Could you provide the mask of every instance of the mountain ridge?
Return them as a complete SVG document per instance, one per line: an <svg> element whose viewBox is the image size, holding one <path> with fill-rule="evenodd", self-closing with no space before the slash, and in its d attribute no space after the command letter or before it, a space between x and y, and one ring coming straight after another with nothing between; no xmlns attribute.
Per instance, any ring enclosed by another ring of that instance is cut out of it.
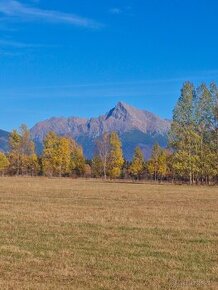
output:
<svg viewBox="0 0 218 290"><path fill-rule="evenodd" d="M30 129L31 137L35 143L37 153L41 155L43 148L43 141L48 132L52 131L61 136L67 136L73 138L83 147L84 153L87 159L91 159L95 153L95 149L96 140L105 133L115 131L118 133L122 141L124 156L127 160L131 160L135 147L139 146L143 151L145 158L149 158L152 147L155 143L159 143L163 147L167 147L167 134L170 127L171 121L166 119L162 119L158 116L148 111L138 109L123 102L118 102L112 109L98 117L87 118L73 117L54 117L38 122ZM10 133L0 129L0 150L4 152L8 152L9 148L8 142Z"/></svg>
<svg viewBox="0 0 218 290"><path fill-rule="evenodd" d="M31 136L37 145L37 147L42 149L42 143L44 138L49 131L53 131L57 134L63 136L68 136L74 138L84 149L85 156L88 158L92 158L95 150L95 140L106 132L116 131L120 135L123 145L125 159L131 159L134 149L133 147L140 146L144 152L145 157L149 157L151 148L155 142L161 143L162 146L166 146L167 142L167 136L170 126L170 121L163 119L156 115L145 110L141 110L122 102L118 102L117 105L106 113L95 118L63 117L54 117L37 123L31 130ZM125 139L132 140L132 145L129 149L129 145ZM138 141L134 142L135 137ZM138 139L139 135L141 137L139 141Z"/></svg>

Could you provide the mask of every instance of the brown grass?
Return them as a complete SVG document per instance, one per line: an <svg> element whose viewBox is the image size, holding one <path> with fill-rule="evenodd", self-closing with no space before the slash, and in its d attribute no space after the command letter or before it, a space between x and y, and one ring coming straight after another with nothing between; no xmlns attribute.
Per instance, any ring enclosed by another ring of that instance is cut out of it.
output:
<svg viewBox="0 0 218 290"><path fill-rule="evenodd" d="M198 187L163 185L108 183L92 180L50 179L42 178L0 178L0 289L124 289L218 289L217 246L218 238L217 225L218 187Z"/></svg>

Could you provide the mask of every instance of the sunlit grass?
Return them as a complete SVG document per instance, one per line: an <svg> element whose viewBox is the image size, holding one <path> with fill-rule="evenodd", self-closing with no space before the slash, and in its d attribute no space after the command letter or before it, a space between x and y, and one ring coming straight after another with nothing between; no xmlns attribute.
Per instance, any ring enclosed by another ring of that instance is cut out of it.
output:
<svg viewBox="0 0 218 290"><path fill-rule="evenodd" d="M182 186L112 183L106 183L102 181L90 180L32 178L0 178L0 289L7 289L218 289L217 246L218 239L217 228L217 198L218 191L217 187L196 187Z"/></svg>

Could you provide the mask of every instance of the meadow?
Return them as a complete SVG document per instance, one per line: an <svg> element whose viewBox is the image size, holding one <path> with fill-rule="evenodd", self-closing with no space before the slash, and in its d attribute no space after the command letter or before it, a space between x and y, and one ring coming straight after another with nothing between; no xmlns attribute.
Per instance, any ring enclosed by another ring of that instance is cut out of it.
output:
<svg viewBox="0 0 218 290"><path fill-rule="evenodd" d="M217 247L218 243L218 187L185 186L108 182L99 180L31 178L2 177L0 181L0 289L109 289L218 289Z"/></svg>

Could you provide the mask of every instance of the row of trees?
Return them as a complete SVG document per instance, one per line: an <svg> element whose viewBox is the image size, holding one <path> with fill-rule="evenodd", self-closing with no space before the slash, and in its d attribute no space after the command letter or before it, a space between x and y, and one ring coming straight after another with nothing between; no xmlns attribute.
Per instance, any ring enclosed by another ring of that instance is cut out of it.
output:
<svg viewBox="0 0 218 290"><path fill-rule="evenodd" d="M143 153L139 147L136 147L132 162L125 161L123 157L122 146L120 139L117 133L113 132L104 134L97 142L96 147L96 153L92 161L85 160L82 149L72 138L58 136L53 132L49 132L44 141L44 148L42 156L37 156L35 152L35 146L30 137L30 132L26 125L21 125L19 131L15 130L11 133L9 142L11 150L8 155L0 153L0 172L12 175L29 175L34 176L39 175L63 177L66 176L84 176L101 177L113 179L120 178L127 178L131 177L135 179L141 179L146 177L152 177L156 180L165 178L167 175L167 151L163 149L158 145L154 145L151 158L148 162L145 162Z"/></svg>
<svg viewBox="0 0 218 290"><path fill-rule="evenodd" d="M202 84L196 89L190 82L186 82L182 88L181 95L173 112L173 120L169 136L169 145L173 150L174 154L172 156L172 174L181 178L186 179L188 178L190 184L199 182L204 183L209 183L211 179L217 181L218 171L218 87L213 83L208 86L206 84Z"/></svg>
<svg viewBox="0 0 218 290"><path fill-rule="evenodd" d="M70 138L57 136L54 132L49 132L44 141L44 148L42 156L37 156L35 152L35 146L30 137L30 132L26 126L22 125L19 131L14 130L10 136L10 152L6 155L0 152L0 172L12 175L34 175L59 176L82 176L112 178L124 178L164 180L177 180L191 183L217 183L218 177L218 90L215 84L211 84L208 88L204 83L195 90L194 85L188 82L183 85L180 97L173 112L173 118L170 132L169 133L169 145L167 149L161 148L157 143L153 147L150 160L145 161L143 151L137 146L132 161L128 162L123 159L122 144L116 132L106 133L96 142L96 153L92 161L86 161L83 155L83 150L75 141Z"/></svg>
<svg viewBox="0 0 218 290"><path fill-rule="evenodd" d="M38 175L55 176L66 176L75 175L82 176L85 171L85 160L83 154L82 148L76 144L76 142L70 138L57 136L54 132L49 132L44 141L44 148L42 156L37 156L35 152L35 146L30 136L30 132L26 125L21 125L19 131L15 130L11 133L9 139L10 151L8 155L0 153L0 171L2 174L17 175L29 175L34 176Z"/></svg>

